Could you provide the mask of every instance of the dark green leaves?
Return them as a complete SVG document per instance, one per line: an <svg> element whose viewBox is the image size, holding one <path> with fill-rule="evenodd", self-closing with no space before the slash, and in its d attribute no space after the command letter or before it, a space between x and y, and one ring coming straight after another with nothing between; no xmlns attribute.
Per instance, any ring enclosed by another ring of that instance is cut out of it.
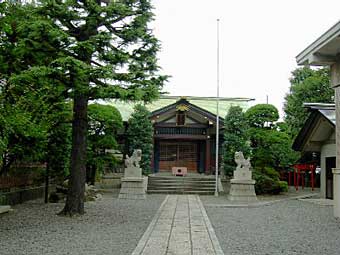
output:
<svg viewBox="0 0 340 255"><path fill-rule="evenodd" d="M330 82L329 69L325 68L314 70L307 67L302 68L298 68L292 72L292 76L290 80L291 84L290 90L287 94L285 98L284 110L285 114L285 121L288 126L288 132L294 139L302 127L308 116L307 110L303 107L303 103L334 103L334 90L330 86Z"/></svg>
<svg viewBox="0 0 340 255"><path fill-rule="evenodd" d="M247 136L248 124L243 111L241 107L237 106L232 106L229 110L224 122L224 135L223 154L222 152L223 158L223 167L225 172L227 176L232 176L234 170L236 166L234 159L235 152L240 151L244 153L245 157L249 156L250 152L250 149Z"/></svg>
<svg viewBox="0 0 340 255"><path fill-rule="evenodd" d="M278 111L275 107L275 106L268 104L258 104L248 109L246 113L246 117L248 120L249 125L252 127L261 127L270 126L279 119L279 115Z"/></svg>
<svg viewBox="0 0 340 255"><path fill-rule="evenodd" d="M149 118L150 113L145 106L139 104L135 106L134 111L129 120L128 125L127 136L129 148L129 155L131 155L134 149L142 149L142 159L140 164L144 174L150 173L151 169L151 162L153 146L153 127L151 122Z"/></svg>

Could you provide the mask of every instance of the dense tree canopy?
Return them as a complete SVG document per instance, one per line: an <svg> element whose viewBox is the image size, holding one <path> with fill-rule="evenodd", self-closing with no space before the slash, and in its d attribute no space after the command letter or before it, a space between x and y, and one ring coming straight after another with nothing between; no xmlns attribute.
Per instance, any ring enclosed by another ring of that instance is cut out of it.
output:
<svg viewBox="0 0 340 255"><path fill-rule="evenodd" d="M166 77L157 74L158 68L156 54L159 48L158 42L148 27L148 23L152 20L152 8L149 0L119 0L115 1L99 0L76 0L68 1L42 0L34 1L34 5L29 5L2 3L0 7L0 23L4 29L0 35L0 67L1 79L6 81L4 86L1 90L6 103L10 103L11 96L15 91L16 99L24 95L26 101L27 91L33 92L35 107L38 103L47 102L36 108L27 106L24 111L31 124L35 118L40 122L49 123L49 119L41 118L34 110L42 112L48 112L55 102L71 100L73 105L72 130L72 141L69 190L65 207L61 213L71 215L84 212L84 193L86 162L88 115L88 100L104 98L119 98L125 100L136 100L149 101L156 98ZM5 144L7 138L2 138L0 143ZM49 128L39 124L45 131ZM45 133L40 131L36 134Z"/></svg>
<svg viewBox="0 0 340 255"><path fill-rule="evenodd" d="M43 77L44 69L37 70L36 66L45 66L59 56L56 44L50 35L54 33L53 26L39 15L35 14L33 6L3 2L0 6L0 21L2 29L0 36L0 131L1 174L7 174L12 164L19 161L34 162L47 162L57 173L64 163L53 164L57 161L48 157L53 154L55 158L66 158L60 155L68 151L62 142L56 149L53 144L55 139L66 139L67 135L60 138L56 138L60 132L59 127L65 128L66 122L72 121L66 112L69 108L65 103L63 93L63 85L59 83L49 83L47 78ZM60 162L68 162L63 160Z"/></svg>
<svg viewBox="0 0 340 255"><path fill-rule="evenodd" d="M285 113L284 119L288 126L288 131L291 137L295 138L298 133L306 120L308 116L307 110L303 107L303 103L334 103L334 90L330 86L330 76L328 68L323 68L315 70L311 69L308 67L304 67L302 68L298 68L292 72L292 76L290 80L291 85L289 91L285 97L284 111Z"/></svg>

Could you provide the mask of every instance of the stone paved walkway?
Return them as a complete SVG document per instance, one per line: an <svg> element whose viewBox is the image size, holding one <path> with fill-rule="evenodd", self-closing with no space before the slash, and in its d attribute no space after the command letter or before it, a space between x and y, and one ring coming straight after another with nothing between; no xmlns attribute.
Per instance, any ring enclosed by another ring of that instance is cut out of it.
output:
<svg viewBox="0 0 340 255"><path fill-rule="evenodd" d="M224 255L209 219L199 197L195 195L168 195L165 199L151 223L138 244L132 255L182 255L186 254L193 255Z"/></svg>

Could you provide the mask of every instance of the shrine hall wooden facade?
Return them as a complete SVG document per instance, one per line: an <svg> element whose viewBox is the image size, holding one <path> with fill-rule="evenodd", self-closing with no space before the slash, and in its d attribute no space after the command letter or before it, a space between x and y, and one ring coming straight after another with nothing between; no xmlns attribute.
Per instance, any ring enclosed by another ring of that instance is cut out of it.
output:
<svg viewBox="0 0 340 255"><path fill-rule="evenodd" d="M146 105L151 113L150 119L153 124L154 129L153 146L153 156L151 168L154 173L160 172L171 171L172 167L186 167L189 173L192 172L209 174L215 171L216 131L216 99L205 97L184 97L164 96L152 104ZM244 109L248 109L248 102L254 99L244 98L221 98L219 110L221 116L225 116L228 110L231 105L238 105ZM114 102L113 105L120 111L124 121L126 124L133 110L133 105L125 102ZM223 126L224 118L220 117L220 146L223 142Z"/></svg>
<svg viewBox="0 0 340 255"><path fill-rule="evenodd" d="M186 167L189 172L210 172L215 165L216 115L191 103L185 99L181 99L173 104L152 112L151 119L154 126L154 151L152 168L155 172L166 171L170 171L172 167ZM220 117L220 130L223 125L223 119Z"/></svg>

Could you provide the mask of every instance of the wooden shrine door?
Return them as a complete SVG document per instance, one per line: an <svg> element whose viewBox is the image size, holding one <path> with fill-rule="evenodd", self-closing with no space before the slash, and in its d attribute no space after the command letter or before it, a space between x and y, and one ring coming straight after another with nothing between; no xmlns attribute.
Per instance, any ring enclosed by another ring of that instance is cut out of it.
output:
<svg viewBox="0 0 340 255"><path fill-rule="evenodd" d="M187 167L188 171L197 171L198 167L198 146L197 142L160 142L159 151L160 156L159 167L160 171L170 171L172 167Z"/></svg>

